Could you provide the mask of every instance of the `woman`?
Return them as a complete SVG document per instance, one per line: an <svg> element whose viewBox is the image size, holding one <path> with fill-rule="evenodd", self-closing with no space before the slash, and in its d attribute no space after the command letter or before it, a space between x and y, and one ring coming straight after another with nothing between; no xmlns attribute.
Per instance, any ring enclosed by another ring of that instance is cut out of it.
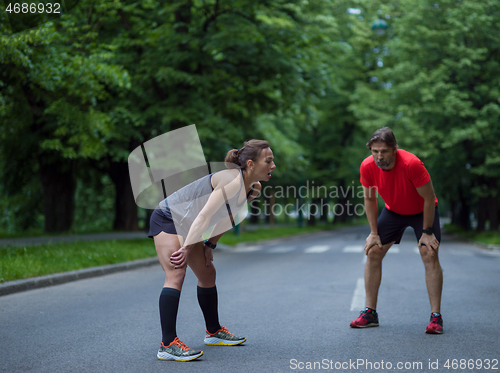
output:
<svg viewBox="0 0 500 373"><path fill-rule="evenodd" d="M205 343L209 345L236 345L245 342L246 338L234 336L224 327L219 324L217 306L216 272L213 263L213 250L223 233L232 227L233 217L246 203L256 197L261 189L260 181L268 181L276 166L273 161L273 154L267 141L259 140L249 140L242 148L229 151L225 160L227 166L232 168L205 176L180 189L162 201L151 217L149 237L153 237L158 257L166 276L159 303L162 334L162 343L157 354L158 359L163 360L190 361L202 356L204 352L192 350L179 340L176 333L176 321L180 295L187 267L191 268L198 279L197 295L206 323L206 332ZM202 235L210 226L214 226L209 239L203 242Z"/></svg>

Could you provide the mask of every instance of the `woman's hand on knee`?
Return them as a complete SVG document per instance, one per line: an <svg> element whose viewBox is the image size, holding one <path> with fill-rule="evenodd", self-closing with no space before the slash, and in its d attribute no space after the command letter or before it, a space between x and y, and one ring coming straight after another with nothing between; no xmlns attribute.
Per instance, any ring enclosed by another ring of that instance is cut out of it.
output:
<svg viewBox="0 0 500 373"><path fill-rule="evenodd" d="M186 266L187 264L189 254L189 250L185 247L181 247L181 248L173 253L170 258L170 262L174 265L174 269L182 268Z"/></svg>

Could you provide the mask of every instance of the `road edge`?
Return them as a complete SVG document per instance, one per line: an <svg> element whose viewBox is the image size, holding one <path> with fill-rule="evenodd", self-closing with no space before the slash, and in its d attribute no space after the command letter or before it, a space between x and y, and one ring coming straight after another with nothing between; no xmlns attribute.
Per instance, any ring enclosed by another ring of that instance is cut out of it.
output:
<svg viewBox="0 0 500 373"><path fill-rule="evenodd" d="M0 284L0 297L6 295L57 285L79 280L140 268L159 264L159 260L156 256L151 258L143 259L133 261L96 267L92 267L84 269L42 276L10 281ZM295 237L294 235L288 237L284 237L253 242L246 242L231 246L223 244L218 245L217 250L224 251L243 246L254 245L258 243L264 243L277 242ZM324 234L324 231L302 234L302 236Z"/></svg>
<svg viewBox="0 0 500 373"><path fill-rule="evenodd" d="M159 264L159 261L157 257L143 259L121 263L83 269L79 270L17 280L6 282L0 285L0 297L6 295L66 283L83 279L95 277ZM264 240L259 241L242 243L232 246L222 244L218 246L217 250L230 250L236 248L254 245L263 244L276 243L292 239L298 236L314 236L326 234L330 234L332 231L320 231L297 235ZM495 252L500 252L500 245L486 245L460 236L450 232L446 231L446 234L460 241L466 241L486 251Z"/></svg>
<svg viewBox="0 0 500 373"><path fill-rule="evenodd" d="M0 296L51 286L89 278L95 277L133 269L155 265L159 263L158 257L151 257L153 258L142 259L128 262L89 268L73 271L23 279L6 282L0 285Z"/></svg>

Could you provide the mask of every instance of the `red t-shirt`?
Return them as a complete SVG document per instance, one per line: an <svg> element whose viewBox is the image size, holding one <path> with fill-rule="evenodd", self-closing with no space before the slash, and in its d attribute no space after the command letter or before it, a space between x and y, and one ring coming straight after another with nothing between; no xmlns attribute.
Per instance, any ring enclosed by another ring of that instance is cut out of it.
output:
<svg viewBox="0 0 500 373"><path fill-rule="evenodd" d="M377 166L372 155L366 158L362 163L360 169L360 181L363 186L368 187L375 187L385 203L386 208L396 213L403 215L411 215L423 212L424 200L419 194L416 189L430 181L430 176L423 163L413 154L399 148L396 153L396 162L394 167L388 171L384 171ZM436 196L435 204L437 207L438 201Z"/></svg>

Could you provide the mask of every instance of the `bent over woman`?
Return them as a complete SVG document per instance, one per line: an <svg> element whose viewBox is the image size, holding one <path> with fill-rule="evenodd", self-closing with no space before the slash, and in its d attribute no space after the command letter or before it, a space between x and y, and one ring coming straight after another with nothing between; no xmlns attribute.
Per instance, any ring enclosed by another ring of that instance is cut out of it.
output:
<svg viewBox="0 0 500 373"><path fill-rule="evenodd" d="M197 295L199 304L205 319L206 333L204 342L208 345L236 345L245 342L246 338L235 336L219 323L215 268L213 264L213 250L223 233L232 227L233 218L244 205L258 195L261 189L260 181L268 181L275 168L273 153L267 141L259 140L249 140L242 148L229 151L225 160L228 169L205 176L185 186L169 196L159 204L151 216L149 237L154 239L155 246L160 263L165 273L165 280L159 301L160 317L162 333L162 342L157 354L159 360L187 361L199 358L204 352L191 349L179 340L176 331L176 322L180 296L188 265L197 277ZM202 234L213 225L209 240L203 241ZM237 165L232 170L229 165Z"/></svg>

